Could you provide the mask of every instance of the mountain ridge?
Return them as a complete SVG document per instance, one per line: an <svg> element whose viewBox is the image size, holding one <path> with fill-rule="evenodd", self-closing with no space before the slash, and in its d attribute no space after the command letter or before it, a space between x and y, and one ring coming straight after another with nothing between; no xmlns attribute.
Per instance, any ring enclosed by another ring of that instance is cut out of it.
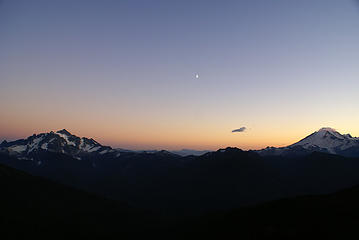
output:
<svg viewBox="0 0 359 240"><path fill-rule="evenodd" d="M46 151L66 154L71 156L78 160L92 156L96 156L107 155L113 158L117 158L126 153L140 153L157 154L170 153L178 156L185 157L192 155L199 156L212 151L201 151L189 149L184 149L176 151L159 150L143 151L128 150L120 148L114 148L102 145L92 138L81 137L71 134L66 128L55 132L53 131L46 133L34 134L25 139L21 139L9 142L5 140L0 144L0 151L17 157L24 160L33 160L33 155L37 152ZM348 157L359 157L359 137L353 137L349 134L342 134L332 128L325 127L316 131L293 144L283 147L269 147L258 150L251 150L263 156L301 156L309 154L313 152L321 152L340 155Z"/></svg>

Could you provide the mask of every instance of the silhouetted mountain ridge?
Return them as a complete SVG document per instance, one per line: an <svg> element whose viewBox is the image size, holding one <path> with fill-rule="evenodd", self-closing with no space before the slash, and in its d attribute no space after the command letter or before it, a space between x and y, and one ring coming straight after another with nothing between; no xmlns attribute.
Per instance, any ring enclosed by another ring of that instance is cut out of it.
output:
<svg viewBox="0 0 359 240"><path fill-rule="evenodd" d="M165 215L191 215L213 210L230 209L276 199L306 194L319 194L328 193L359 184L359 159L345 157L305 148L301 145L291 146L288 154L264 154L260 151L246 151L236 148L230 147L211 152L198 156L194 155L183 157L167 151L141 152L116 150L102 145L91 139L79 138L64 130L56 132L34 135L26 139L1 144L0 162L35 175L44 177L113 199L119 199L137 207L146 209ZM292 154L294 149L297 154Z"/></svg>

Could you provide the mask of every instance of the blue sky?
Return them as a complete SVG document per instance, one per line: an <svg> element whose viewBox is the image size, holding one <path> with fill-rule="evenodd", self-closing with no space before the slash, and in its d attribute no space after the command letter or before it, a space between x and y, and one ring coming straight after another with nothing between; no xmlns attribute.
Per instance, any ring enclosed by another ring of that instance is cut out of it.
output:
<svg viewBox="0 0 359 240"><path fill-rule="evenodd" d="M15 1L3 0L0 4L0 108L5 109L0 122L0 138L24 137L35 132L66 128L76 134L95 137L105 143L121 147L140 148L214 148L231 145L247 148L257 148L269 145L286 145L321 127L328 126L358 136L359 74L359 9L354 0L329 0L171 1ZM245 133L233 135L230 131L244 126L248 129Z"/></svg>

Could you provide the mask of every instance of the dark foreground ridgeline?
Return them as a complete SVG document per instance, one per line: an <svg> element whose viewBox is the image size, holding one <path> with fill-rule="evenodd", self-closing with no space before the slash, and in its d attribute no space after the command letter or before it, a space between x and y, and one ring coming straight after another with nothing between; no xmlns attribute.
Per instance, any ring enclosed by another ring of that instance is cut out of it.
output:
<svg viewBox="0 0 359 240"><path fill-rule="evenodd" d="M110 200L65 186L0 165L1 210L0 219L0 228L2 239L62 239L66 238L93 239L140 239L152 237L159 239L222 239L292 239L356 239L359 235L358 229L359 217L359 186L332 194L315 196L307 196L278 200L254 206L227 211L218 211L200 216L181 219L163 219L155 215L136 210L126 204Z"/></svg>
<svg viewBox="0 0 359 240"><path fill-rule="evenodd" d="M209 211L228 210L278 199L303 195L324 194L330 193L354 186L359 184L359 159L315 152L305 156L293 157L271 156L261 156L255 152L245 151L235 148L227 148L199 156L181 157L167 152L147 153L123 153L120 158L114 159L105 155L98 159L91 155L88 159L77 160L71 156L61 153L45 151L38 151L32 154L33 160L24 160L5 154L0 154L0 163L23 171L35 176L39 176L48 179L111 199L125 202L140 209L145 209L164 216L174 215L183 217L203 214Z"/></svg>
<svg viewBox="0 0 359 240"><path fill-rule="evenodd" d="M47 180L39 177L35 177L20 171L1 165L0 166L0 189L1 193L0 202L0 227L1 239L35 239L39 238L50 239L62 239L69 237L76 237L80 239L118 236L119 232L123 237L133 235L134 233L141 234L141 230L151 226L149 222L144 223L147 218L144 213L136 210L124 203L113 201ZM136 225L142 226L136 230Z"/></svg>

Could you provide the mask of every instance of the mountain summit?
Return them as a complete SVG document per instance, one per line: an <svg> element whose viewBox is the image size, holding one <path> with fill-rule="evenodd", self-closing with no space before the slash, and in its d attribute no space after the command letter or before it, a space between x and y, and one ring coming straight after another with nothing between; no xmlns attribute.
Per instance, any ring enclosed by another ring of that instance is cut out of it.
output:
<svg viewBox="0 0 359 240"><path fill-rule="evenodd" d="M346 156L352 157L355 156L359 156L359 138L353 137L349 134L342 134L332 128L324 127L306 137L298 142L293 144L286 147L278 148L268 147L264 149L257 151L262 155L302 155L307 153L316 152L321 152Z"/></svg>
<svg viewBox="0 0 359 240"><path fill-rule="evenodd" d="M318 149L318 148L326 150L329 153L336 154L341 151L349 149L352 147L359 146L359 138L355 138L348 134L343 135L338 132L334 129L330 128L321 128L320 130L315 132L291 146L301 146L306 149Z"/></svg>
<svg viewBox="0 0 359 240"><path fill-rule="evenodd" d="M81 138L71 134L70 132L65 129L55 132L52 131L48 133L35 134L31 136L26 139L22 139L11 142L4 142L0 144L0 148L2 152L7 152L11 155L25 159L31 160L34 157L32 156L45 151L64 154L69 155L81 161L81 156L87 155L91 153L104 154L112 152L116 152L112 148L108 146L104 146L100 144L94 140L83 137Z"/></svg>

